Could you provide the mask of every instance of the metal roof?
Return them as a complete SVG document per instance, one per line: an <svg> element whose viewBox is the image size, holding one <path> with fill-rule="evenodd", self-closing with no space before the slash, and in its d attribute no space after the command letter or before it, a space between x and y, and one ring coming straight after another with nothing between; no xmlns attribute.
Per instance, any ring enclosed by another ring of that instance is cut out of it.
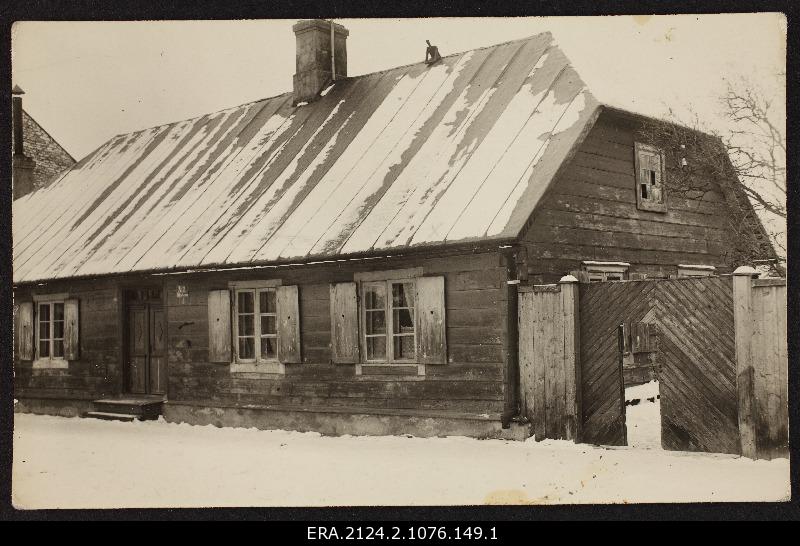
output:
<svg viewBox="0 0 800 546"><path fill-rule="evenodd" d="M292 107L290 93L192 119L114 137L49 186L13 203L14 282L115 273L271 263L374 253L415 246L516 238L568 153L592 120L599 105L547 32L534 37L449 56L431 66L421 63L339 81L323 97L308 105Z"/></svg>

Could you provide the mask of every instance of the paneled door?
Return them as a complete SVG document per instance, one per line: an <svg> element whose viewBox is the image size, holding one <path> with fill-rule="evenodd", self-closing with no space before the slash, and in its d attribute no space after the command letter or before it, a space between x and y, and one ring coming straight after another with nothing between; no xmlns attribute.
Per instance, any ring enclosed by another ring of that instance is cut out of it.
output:
<svg viewBox="0 0 800 546"><path fill-rule="evenodd" d="M166 372L166 352L165 348L166 328L163 308L160 304L142 303L131 303L128 307L127 317L128 323L127 362L127 387L129 392L133 394L165 394L167 377Z"/></svg>

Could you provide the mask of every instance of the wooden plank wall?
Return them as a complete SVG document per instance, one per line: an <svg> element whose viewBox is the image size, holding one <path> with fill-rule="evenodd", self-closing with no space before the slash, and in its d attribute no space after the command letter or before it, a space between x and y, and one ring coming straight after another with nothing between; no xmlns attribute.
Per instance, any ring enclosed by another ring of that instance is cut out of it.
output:
<svg viewBox="0 0 800 546"><path fill-rule="evenodd" d="M519 323L520 403L522 412L532 424L532 429L538 442L546 438L575 440L578 436L579 404L578 389L576 383L580 379L577 373L577 324L575 295L577 287L569 283L565 285L541 285L521 288L519 294Z"/></svg>
<svg viewBox="0 0 800 546"><path fill-rule="evenodd" d="M504 387L507 340L505 331L506 309L506 274L500 255L495 252L431 258L401 258L353 263L311 265L302 267L207 273L169 276L165 286L169 314L170 400L225 405L269 404L308 409L342 408L367 409L439 410L500 416L509 406ZM334 364L331 350L330 283L353 281L354 272L397 269L421 266L425 275L444 275L445 282L447 365L428 366L424 375L392 373L393 369L379 369L375 374L356 376L354 364ZM209 290L224 289L229 280L264 279L280 278L284 285L297 285L299 290L302 363L286 365L286 376L230 372L228 364L209 362L206 298ZM190 297L179 301L175 295L177 283L186 286Z"/></svg>
<svg viewBox="0 0 800 546"><path fill-rule="evenodd" d="M14 347L15 385L15 397L20 398L67 399L90 400L109 394L118 393L121 388L120 344L117 290L114 282L108 280L59 282L44 286L19 288L15 290L15 302L32 301L32 294L65 293L78 301L80 326L79 331L80 352L77 360L69 361L67 369L32 369L32 361L19 361L18 347Z"/></svg>
<svg viewBox="0 0 800 546"><path fill-rule="evenodd" d="M667 177L668 211L664 213L642 211L636 207L634 148L637 126L608 112L603 112L572 160L564 168L534 213L524 234L524 241L528 254L528 273L531 283L556 282L560 276L579 268L581 260L608 260L631 262L631 271L666 277L677 272L677 263L714 265L722 273L730 271L729 259L734 235L730 227L730 219L722 191L714 181L707 180L708 191L677 195L669 189L669 171Z"/></svg>

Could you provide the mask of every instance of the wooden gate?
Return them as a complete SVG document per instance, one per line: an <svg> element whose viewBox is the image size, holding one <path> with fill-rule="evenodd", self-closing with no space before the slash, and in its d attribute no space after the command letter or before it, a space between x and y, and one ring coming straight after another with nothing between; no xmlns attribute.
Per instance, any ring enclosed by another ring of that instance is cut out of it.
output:
<svg viewBox="0 0 800 546"><path fill-rule="evenodd" d="M577 278L565 277L559 284L519 287L519 326L520 395L522 412L530 420L536 439L577 439L580 434L580 368L577 362L578 349L577 306Z"/></svg>
<svg viewBox="0 0 800 546"><path fill-rule="evenodd" d="M622 352L618 332L620 325L654 324L657 338L651 348L660 384L662 428L662 445L665 449L733 453L740 453L738 426L732 287L730 277L693 278L584 284L580 287L581 353L584 442L623 446L626 440Z"/></svg>

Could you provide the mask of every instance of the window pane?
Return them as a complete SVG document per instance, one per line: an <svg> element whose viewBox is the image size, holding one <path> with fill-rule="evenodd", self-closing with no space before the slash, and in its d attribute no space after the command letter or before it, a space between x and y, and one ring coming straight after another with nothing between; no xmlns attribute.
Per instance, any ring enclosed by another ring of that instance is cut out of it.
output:
<svg viewBox="0 0 800 546"><path fill-rule="evenodd" d="M254 335L254 315L239 315L239 320L238 327L240 336L250 336Z"/></svg>
<svg viewBox="0 0 800 546"><path fill-rule="evenodd" d="M414 336L394 336L394 360L400 360L413 359L415 355Z"/></svg>
<svg viewBox="0 0 800 546"><path fill-rule="evenodd" d="M238 313L254 313L254 292L237 292L238 304Z"/></svg>
<svg viewBox="0 0 800 546"><path fill-rule="evenodd" d="M39 332L40 340L49 340L51 336L50 335L50 322L41 322Z"/></svg>
<svg viewBox="0 0 800 546"><path fill-rule="evenodd" d="M386 357L386 338L382 336L378 337L370 337L366 338L367 352L367 360L384 360Z"/></svg>
<svg viewBox="0 0 800 546"><path fill-rule="evenodd" d="M414 307L413 300L414 282L409 282L407 283L392 283L392 307Z"/></svg>
<svg viewBox="0 0 800 546"><path fill-rule="evenodd" d="M64 344L63 339L53 340L53 357L64 357Z"/></svg>
<svg viewBox="0 0 800 546"><path fill-rule="evenodd" d="M64 321L53 321L53 338L62 338L63 340L64 334Z"/></svg>
<svg viewBox="0 0 800 546"><path fill-rule="evenodd" d="M64 319L64 304L62 303L55 303L53 304L54 312L54 320L59 320L63 321Z"/></svg>
<svg viewBox="0 0 800 546"><path fill-rule="evenodd" d="M39 318L40 322L50 322L50 304L40 304L39 309Z"/></svg>
<svg viewBox="0 0 800 546"><path fill-rule="evenodd" d="M413 309L395 309L393 312L393 333L414 333L414 322Z"/></svg>
<svg viewBox="0 0 800 546"><path fill-rule="evenodd" d="M50 347L49 341L45 340L40 340L39 345L39 356L42 357L49 357L50 355L49 349Z"/></svg>
<svg viewBox="0 0 800 546"><path fill-rule="evenodd" d="M261 325L261 335L272 334L276 334L276 317L274 316L262 315L260 323Z"/></svg>
<svg viewBox="0 0 800 546"><path fill-rule="evenodd" d="M276 295L274 291L270 290L271 291L263 291L259 293L260 300L259 305L259 309L261 313L276 313Z"/></svg>
<svg viewBox="0 0 800 546"><path fill-rule="evenodd" d="M386 334L385 313L382 309L381 311L366 311L366 334Z"/></svg>
<svg viewBox="0 0 800 546"><path fill-rule="evenodd" d="M385 284L373 284L369 285L365 285L364 290L365 309L385 309L385 293L386 289Z"/></svg>
<svg viewBox="0 0 800 546"><path fill-rule="evenodd" d="M276 357L276 338L267 337L269 338L261 338L261 358L272 359Z"/></svg>
<svg viewBox="0 0 800 546"><path fill-rule="evenodd" d="M239 350L238 355L240 359L255 359L255 342L254 338L239 338L238 343L239 344L238 349Z"/></svg>

